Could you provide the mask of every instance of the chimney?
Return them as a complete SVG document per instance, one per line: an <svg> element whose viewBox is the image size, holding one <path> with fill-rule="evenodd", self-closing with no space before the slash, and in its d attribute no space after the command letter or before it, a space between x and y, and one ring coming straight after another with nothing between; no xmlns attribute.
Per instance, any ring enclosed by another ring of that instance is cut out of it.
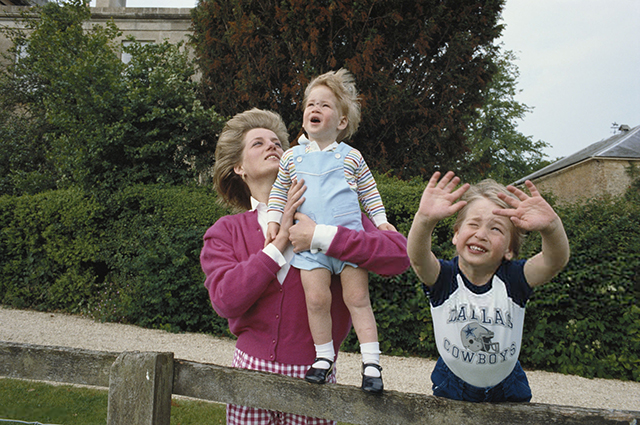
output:
<svg viewBox="0 0 640 425"><path fill-rule="evenodd" d="M627 132L631 130L630 126L623 124L622 126L621 124L618 130L621 132Z"/></svg>
<svg viewBox="0 0 640 425"><path fill-rule="evenodd" d="M96 0L96 7L111 8L126 7L126 0Z"/></svg>

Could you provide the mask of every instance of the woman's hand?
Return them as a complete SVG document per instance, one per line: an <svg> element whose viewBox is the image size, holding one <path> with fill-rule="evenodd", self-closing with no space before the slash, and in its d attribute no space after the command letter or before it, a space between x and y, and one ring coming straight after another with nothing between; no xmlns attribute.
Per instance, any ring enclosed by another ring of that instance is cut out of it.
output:
<svg viewBox="0 0 640 425"><path fill-rule="evenodd" d="M294 216L297 210L304 201L306 199L302 196L306 190L306 186L304 186L304 180L294 181L288 192L287 201L283 213L279 230L275 238L272 243L282 252L284 252L290 242L289 241L289 234L291 226L294 224Z"/></svg>
<svg viewBox="0 0 640 425"><path fill-rule="evenodd" d="M297 222L289 229L289 239L294 248L294 252L301 252L310 250L313 236L315 231L316 223L304 213L297 212L294 217Z"/></svg>

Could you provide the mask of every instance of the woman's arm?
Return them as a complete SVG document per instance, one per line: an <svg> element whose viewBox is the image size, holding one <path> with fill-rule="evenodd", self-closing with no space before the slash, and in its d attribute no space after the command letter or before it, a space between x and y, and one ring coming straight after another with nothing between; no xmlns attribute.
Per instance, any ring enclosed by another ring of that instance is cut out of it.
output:
<svg viewBox="0 0 640 425"><path fill-rule="evenodd" d="M242 223L232 221L234 216L222 218L206 232L200 257L201 265L206 277L204 284L208 291L213 308L221 317L230 318L241 316L258 300L271 281L275 279L280 266L270 257L260 249L263 244L262 233L258 234L257 220L253 228L241 229ZM235 241L234 235L242 234L246 237L241 241ZM255 245L256 249L251 253L247 252Z"/></svg>
<svg viewBox="0 0 640 425"><path fill-rule="evenodd" d="M289 246L289 230L293 223L293 215L304 199L303 195L305 191L304 180L294 183L288 193L288 199L284 209L280 230L269 248L263 248L264 240L255 212L223 217L206 232L200 258L202 268L206 276L205 286L208 290L212 305L219 315L226 318L234 318L242 315L257 301L285 263L284 257L266 254L277 250L282 254Z"/></svg>
<svg viewBox="0 0 640 425"><path fill-rule="evenodd" d="M387 276L400 274L407 270L410 265L406 250L407 244L406 238L400 232L378 230L371 220L362 213L362 223L365 231L356 231L339 226L336 234L329 248L325 253L329 256L345 261L351 262L377 274Z"/></svg>

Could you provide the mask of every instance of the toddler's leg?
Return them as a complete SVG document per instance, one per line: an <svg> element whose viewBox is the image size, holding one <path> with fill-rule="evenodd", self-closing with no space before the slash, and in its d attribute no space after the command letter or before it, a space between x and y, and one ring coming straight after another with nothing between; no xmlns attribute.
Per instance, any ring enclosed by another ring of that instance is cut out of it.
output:
<svg viewBox="0 0 640 425"><path fill-rule="evenodd" d="M369 392L380 393L383 389L383 384L381 376L380 355L376 321L371 306L368 288L368 273L365 269L345 266L341 274L341 281L344 300L350 312L354 328L358 337L363 361L363 373L362 389Z"/></svg>
<svg viewBox="0 0 640 425"><path fill-rule="evenodd" d="M368 286L368 273L365 269L346 266L340 274L344 301L350 312L351 317L356 334L361 345L373 342L378 342L377 328L375 319L370 302Z"/></svg>
<svg viewBox="0 0 640 425"><path fill-rule="evenodd" d="M304 378L308 381L315 383L324 383L331 371L335 357L335 351L333 346L332 333L331 304L332 298L330 289L331 279L331 274L329 270L322 268L311 270L300 270L302 283L305 295L310 329L316 351L316 359Z"/></svg>
<svg viewBox="0 0 640 425"><path fill-rule="evenodd" d="M319 345L326 344L332 340L332 330L331 307L332 296L330 291L331 277L330 271L324 268L320 268L312 270L300 270L302 283L305 294L310 329L314 344Z"/></svg>

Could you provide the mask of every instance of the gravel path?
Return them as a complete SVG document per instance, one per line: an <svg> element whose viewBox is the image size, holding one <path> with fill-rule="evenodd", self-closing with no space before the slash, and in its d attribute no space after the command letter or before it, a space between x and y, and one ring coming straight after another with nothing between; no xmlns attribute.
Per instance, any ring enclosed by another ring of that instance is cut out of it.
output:
<svg viewBox="0 0 640 425"><path fill-rule="evenodd" d="M87 318L57 313L44 313L4 308L0 305L0 341L69 347L113 352L132 351L152 351L173 352L175 358L227 366L231 364L234 347L234 340L193 333L178 334L113 323L99 323ZM527 371L533 394L532 402L581 407L640 411L640 382L633 382L599 379L588 379L570 375L536 371ZM381 356L385 389L431 395L430 374L436 361L428 359ZM360 354L341 353L338 364L338 383L360 386Z"/></svg>

